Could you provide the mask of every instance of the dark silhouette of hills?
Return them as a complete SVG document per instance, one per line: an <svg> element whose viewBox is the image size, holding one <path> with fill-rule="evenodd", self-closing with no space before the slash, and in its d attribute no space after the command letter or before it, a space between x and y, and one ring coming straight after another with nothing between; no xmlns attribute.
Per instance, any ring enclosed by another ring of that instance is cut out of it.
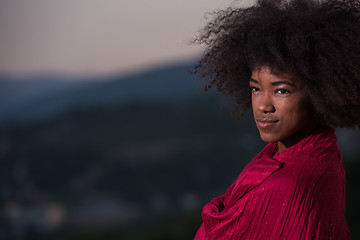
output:
<svg viewBox="0 0 360 240"><path fill-rule="evenodd" d="M100 79L93 79L86 81L70 81L69 77L55 76L49 76L33 77L29 79L19 81L15 81L4 76L0 78L0 123L5 124L10 124L13 122L32 122L47 119L65 111L96 106L121 105L132 103L167 101L177 102L195 96L199 95L203 83L197 79L198 78L188 72L192 69L194 65L190 64L176 65L157 69L124 77L116 77Z"/></svg>

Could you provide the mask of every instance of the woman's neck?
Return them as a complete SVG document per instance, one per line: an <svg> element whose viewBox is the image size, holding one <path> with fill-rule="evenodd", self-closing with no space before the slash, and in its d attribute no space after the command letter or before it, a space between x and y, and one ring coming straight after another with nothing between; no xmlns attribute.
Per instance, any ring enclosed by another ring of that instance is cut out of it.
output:
<svg viewBox="0 0 360 240"><path fill-rule="evenodd" d="M322 125L318 119L317 121L313 121L313 124L310 125L304 129L300 132L282 141L278 141L278 149L279 153L280 153L286 150L287 148L292 146L306 137L312 134L314 131L326 128L323 124Z"/></svg>

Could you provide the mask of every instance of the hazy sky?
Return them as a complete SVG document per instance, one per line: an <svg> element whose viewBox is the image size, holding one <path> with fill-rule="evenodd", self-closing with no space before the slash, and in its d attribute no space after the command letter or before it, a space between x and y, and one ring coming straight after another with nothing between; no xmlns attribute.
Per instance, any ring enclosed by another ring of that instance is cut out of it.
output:
<svg viewBox="0 0 360 240"><path fill-rule="evenodd" d="M0 0L0 73L20 74L49 73L54 72L72 74L102 74L123 73L147 66L158 65L162 63L194 58L201 51L201 47L191 46L186 44L205 23L204 13L230 6L233 1L229 0ZM243 3L245 4L254 0L248 0Z"/></svg>

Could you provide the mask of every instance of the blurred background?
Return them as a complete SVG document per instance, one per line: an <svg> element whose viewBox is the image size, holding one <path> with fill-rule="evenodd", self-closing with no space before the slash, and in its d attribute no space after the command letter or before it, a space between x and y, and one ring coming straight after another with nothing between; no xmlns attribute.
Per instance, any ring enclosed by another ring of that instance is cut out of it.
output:
<svg viewBox="0 0 360 240"><path fill-rule="evenodd" d="M201 94L202 82L189 73L201 55L202 47L188 44L206 22L206 13L233 5L231 0L134 0L0 0L0 239L68 239L137 239L141 240L192 239L201 223L201 207L213 198L225 192L244 167L264 145L261 141L249 113L242 119L234 119L214 91ZM338 129L337 134L347 173L347 204L346 215L353 239L360 239L359 200L360 134L358 129ZM250 0L239 3L245 6L254 2Z"/></svg>

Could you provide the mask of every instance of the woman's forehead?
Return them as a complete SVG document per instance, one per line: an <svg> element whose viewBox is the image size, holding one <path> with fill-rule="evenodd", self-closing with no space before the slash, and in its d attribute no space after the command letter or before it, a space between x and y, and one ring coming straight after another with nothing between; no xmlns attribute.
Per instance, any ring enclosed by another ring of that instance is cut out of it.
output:
<svg viewBox="0 0 360 240"><path fill-rule="evenodd" d="M289 80L296 81L296 77L292 74L286 71L282 71L276 68L268 66L269 65L263 65L257 67L252 70L252 76L260 74L266 74L278 77L279 78L285 78Z"/></svg>
<svg viewBox="0 0 360 240"><path fill-rule="evenodd" d="M286 82L295 87L300 87L302 84L297 77L289 73L285 72L280 72L277 70L266 65L263 66L260 66L254 69L252 72L250 80L252 82L258 83L258 82L263 80L264 79L260 79L264 77L269 78L273 78L272 81L279 81Z"/></svg>

